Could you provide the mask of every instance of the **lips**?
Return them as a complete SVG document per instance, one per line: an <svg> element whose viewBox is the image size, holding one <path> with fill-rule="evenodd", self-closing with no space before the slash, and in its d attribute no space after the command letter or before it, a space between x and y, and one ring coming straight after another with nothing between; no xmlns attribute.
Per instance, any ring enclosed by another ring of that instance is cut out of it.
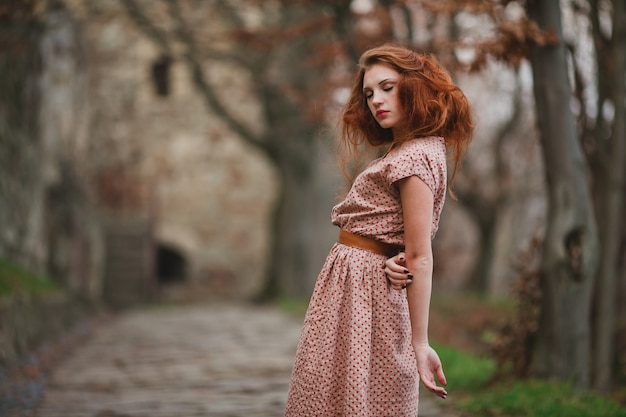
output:
<svg viewBox="0 0 626 417"><path fill-rule="evenodd" d="M389 111L383 110L378 110L376 113L376 117L381 117L389 113Z"/></svg>

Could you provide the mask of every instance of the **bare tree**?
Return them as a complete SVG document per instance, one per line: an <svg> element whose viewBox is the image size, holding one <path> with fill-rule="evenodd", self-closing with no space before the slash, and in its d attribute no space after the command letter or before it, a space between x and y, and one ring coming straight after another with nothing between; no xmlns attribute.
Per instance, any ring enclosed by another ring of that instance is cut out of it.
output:
<svg viewBox="0 0 626 417"><path fill-rule="evenodd" d="M626 50L624 30L625 18L624 3L619 1L580 0L568 2L567 6L573 11L571 19L581 32L577 33L577 39L570 39L568 46L572 68L573 99L579 109L577 123L583 149L589 162L594 205L597 219L600 246L598 271L594 285L592 320L592 342L593 360L591 368L592 383L595 389L605 391L610 388L615 378L617 356L616 349L618 279L623 274L620 253L625 241L623 233L625 212L624 198L626 150L625 111L624 54ZM584 45L587 40L593 40L593 57L592 61ZM596 64L592 71L589 64Z"/></svg>
<svg viewBox="0 0 626 417"><path fill-rule="evenodd" d="M526 6L527 15L516 22L504 22L484 44L487 48L477 55L473 65L480 65L490 56L514 65L523 56L529 56L533 67L536 106L546 168L550 210L541 267L543 297L541 317L534 352L532 365L537 374L575 381L579 387L588 387L591 382L598 390L608 390L614 377L616 356L615 348L618 278L624 275L624 262L619 258L624 246L626 134L624 100L625 11L623 1L576 0L566 3L533 1L519 2L499 2L502 7L516 3ZM577 13L577 17L591 25L590 35L578 28L570 43L566 44L562 34L561 5ZM582 60L589 58L589 52L581 52L583 42L588 34L593 38L593 52L596 58L595 69L584 68ZM595 102L589 107L592 96L587 94L590 89L597 92ZM571 103L579 109L574 114ZM589 108L595 108L595 114L589 113ZM593 333L588 326L593 321Z"/></svg>
<svg viewBox="0 0 626 417"><path fill-rule="evenodd" d="M279 187L271 221L271 250L262 298L269 298L279 294L307 296L318 267L306 264L310 241L310 221L313 193L314 170L319 152L321 127L327 120L331 92L343 82L342 76L350 72L338 67L336 63L354 63L355 57L366 44L376 42L371 36L353 36L359 29L353 19L350 0L326 2L307 1L267 3L250 1L245 3L246 8L238 7L227 1L215 1L211 18L224 24L227 28L219 42L212 42L203 35L201 27L193 24L194 2L181 3L173 0L160 0L167 8L170 21L167 25L150 18L148 3L137 0L121 0L129 14L148 37L165 53L186 64L197 90L204 99L208 109L225 121L234 133L265 155L278 174ZM211 80L206 68L212 62L231 62L244 69L250 76L255 96L250 98L261 104L264 130L260 131L253 129L224 103ZM254 27L247 25L244 14L252 10L259 15L261 23ZM381 25L384 30L373 37L388 36L388 27ZM215 49L213 43L229 46Z"/></svg>
<svg viewBox="0 0 626 417"><path fill-rule="evenodd" d="M615 347L616 341L615 335L616 329L618 282L620 274L620 253L624 240L623 234L625 211L624 201L626 168L626 111L624 103L626 96L625 78L626 74L626 9L623 1L612 1L612 19L610 34L601 29L600 14L611 12L603 8L601 2L595 0L589 2L592 33L596 47L597 77L598 100L596 106L598 110L595 116L595 124L588 134L586 142L592 144L588 153L593 166L594 183L597 205L600 242L602 248L595 292L595 305L593 346L594 350L593 365L593 385L596 390L606 391L610 388L614 379L616 355ZM608 121L604 113L608 105L614 110Z"/></svg>
<svg viewBox="0 0 626 417"><path fill-rule="evenodd" d="M533 70L536 107L547 177L549 205L548 221L541 263L542 289L543 294L540 326L536 337L531 367L536 374L571 381L579 388L588 388L590 381L590 320L592 288L598 262L598 246L596 226L584 158L576 130L574 116L569 109L571 97L569 86L565 46L562 41L561 10L558 2L533 0L527 2L528 15L541 29L553 32L559 40L552 44L531 44L530 57Z"/></svg>

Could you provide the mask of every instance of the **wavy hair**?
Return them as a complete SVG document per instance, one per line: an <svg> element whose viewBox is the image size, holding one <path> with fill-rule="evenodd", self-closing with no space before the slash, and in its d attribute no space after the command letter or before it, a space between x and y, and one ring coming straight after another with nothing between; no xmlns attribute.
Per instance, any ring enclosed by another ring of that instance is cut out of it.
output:
<svg viewBox="0 0 626 417"><path fill-rule="evenodd" d="M341 144L345 151L341 163L344 174L348 172L347 167L348 163L358 161L363 152L363 145L376 148L387 144L390 149L414 138L433 136L442 136L448 148L452 148L453 171L449 181L450 185L454 182L461 158L472 137L474 127L470 105L464 94L434 56L429 54L421 54L402 46L385 44L368 50L362 54L358 63L358 69L350 95L341 115ZM394 137L391 129L381 128L369 110L363 88L363 82L365 71L374 64L384 64L401 74L397 85L399 102L405 114L406 120L406 133L401 137ZM346 175L350 182L354 179L353 175Z"/></svg>

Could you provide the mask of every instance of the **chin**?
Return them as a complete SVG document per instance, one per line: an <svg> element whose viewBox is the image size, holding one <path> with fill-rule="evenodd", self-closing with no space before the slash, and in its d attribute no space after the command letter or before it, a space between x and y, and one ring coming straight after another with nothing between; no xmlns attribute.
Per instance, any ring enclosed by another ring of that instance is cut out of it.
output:
<svg viewBox="0 0 626 417"><path fill-rule="evenodd" d="M383 123L385 122L378 124L384 129L391 129L396 125L393 123Z"/></svg>

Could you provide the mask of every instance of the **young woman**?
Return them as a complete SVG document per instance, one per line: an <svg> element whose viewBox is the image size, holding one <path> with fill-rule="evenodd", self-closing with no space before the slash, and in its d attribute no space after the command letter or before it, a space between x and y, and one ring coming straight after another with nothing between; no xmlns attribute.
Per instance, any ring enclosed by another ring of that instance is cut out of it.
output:
<svg viewBox="0 0 626 417"><path fill-rule="evenodd" d="M404 417L417 415L419 381L434 394L446 399L447 391L436 383L447 384L439 357L429 344L427 332L433 267L431 241L436 232L447 188L446 147L450 148L455 165L452 180L462 153L470 141L473 128L470 107L465 96L435 59L400 46L386 45L366 51L361 57L352 92L342 114L342 144L355 155L365 147L380 149L383 156L374 160L354 179L344 200L332 209L332 223L340 227L339 240L332 248L318 278L306 315L294 365L285 416L335 417L340 416L371 417L391 416ZM392 258L402 251L402 257ZM407 286L407 276L413 281Z"/></svg>

